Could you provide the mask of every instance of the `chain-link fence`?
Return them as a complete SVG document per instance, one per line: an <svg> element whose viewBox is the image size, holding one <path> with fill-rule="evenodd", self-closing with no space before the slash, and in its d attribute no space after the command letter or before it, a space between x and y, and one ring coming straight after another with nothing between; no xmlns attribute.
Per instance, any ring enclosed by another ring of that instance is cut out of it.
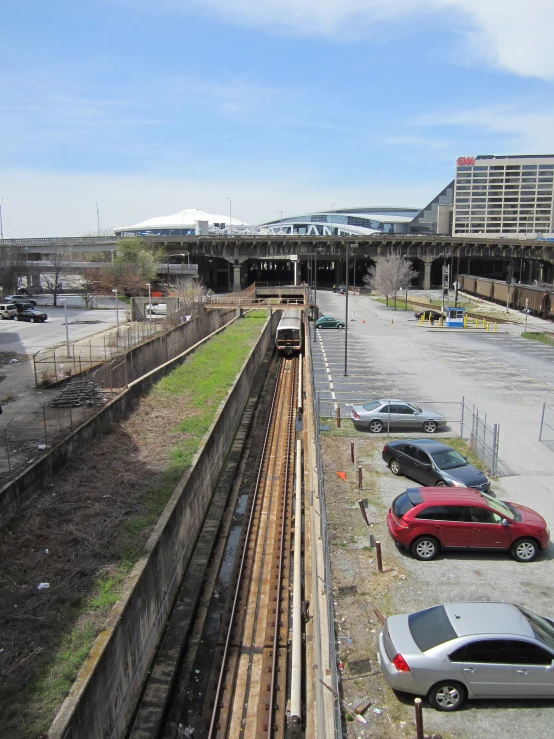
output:
<svg viewBox="0 0 554 739"><path fill-rule="evenodd" d="M553 451L554 451L554 408L543 402L543 406L541 416L539 436L539 441Z"/></svg>
<svg viewBox="0 0 554 739"><path fill-rule="evenodd" d="M490 424L487 420L487 416L480 415L478 407L469 407L463 396L460 400L426 399L411 401L409 405L416 410L427 408L437 412L444 420L436 430L446 437L461 437L468 441L470 447L492 476L506 476L512 474L511 469L499 458L500 424ZM387 412L375 417L382 425L377 433L387 438L403 433L431 433L431 428L424 416L395 413L399 411L397 399L391 399L387 404ZM318 392L316 396L316 415L322 423L342 424L345 420L350 421L353 406L364 406L368 402L367 398L339 398ZM554 450L554 408L550 417L552 429L552 447ZM363 422L359 421L355 427L363 430Z"/></svg>
<svg viewBox="0 0 554 739"><path fill-rule="evenodd" d="M105 404L124 390L127 386L127 367L124 357L118 357L102 366L84 380L77 378L69 381L61 388L49 392L49 399L35 410L32 415L13 419L0 431L0 483L9 481L58 442L97 414Z"/></svg>
<svg viewBox="0 0 554 739"><path fill-rule="evenodd" d="M35 383L36 387L47 387L58 382L63 379L78 374L91 367L104 363L153 337L170 331L174 326L171 321L142 321L144 322L122 323L119 326L86 339L69 343L69 353L67 344L54 349L41 350L33 356Z"/></svg>

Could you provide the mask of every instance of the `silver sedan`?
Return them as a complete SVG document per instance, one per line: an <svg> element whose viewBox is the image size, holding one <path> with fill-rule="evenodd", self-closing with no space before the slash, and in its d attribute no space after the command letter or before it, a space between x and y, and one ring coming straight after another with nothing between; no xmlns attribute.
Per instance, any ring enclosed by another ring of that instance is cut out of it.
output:
<svg viewBox="0 0 554 739"><path fill-rule="evenodd" d="M506 603L482 602L463 602L435 606L420 612L389 617L379 637L378 658L383 674L393 689L421 696L427 696L432 706L439 711L454 711L461 707L466 699L554 699L554 622L531 612L522 607Z"/></svg>
<svg viewBox="0 0 554 739"><path fill-rule="evenodd" d="M378 399L363 405L353 405L350 415L356 428L367 428L374 433L378 433L385 429L397 428L420 429L427 433L433 433L446 425L446 418L441 414L435 411L418 407L400 399Z"/></svg>

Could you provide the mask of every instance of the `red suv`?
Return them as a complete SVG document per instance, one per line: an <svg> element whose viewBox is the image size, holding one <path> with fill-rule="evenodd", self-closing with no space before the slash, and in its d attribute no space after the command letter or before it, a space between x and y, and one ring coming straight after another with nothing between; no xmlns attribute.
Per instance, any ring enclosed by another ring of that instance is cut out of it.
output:
<svg viewBox="0 0 554 739"><path fill-rule="evenodd" d="M526 507L498 500L482 492L467 488L422 487L408 489L394 500L387 516L387 527L395 542L409 549L418 560L430 560L442 549L470 549L509 550L514 559L523 562L532 561L549 543L550 535L546 522L538 513Z"/></svg>

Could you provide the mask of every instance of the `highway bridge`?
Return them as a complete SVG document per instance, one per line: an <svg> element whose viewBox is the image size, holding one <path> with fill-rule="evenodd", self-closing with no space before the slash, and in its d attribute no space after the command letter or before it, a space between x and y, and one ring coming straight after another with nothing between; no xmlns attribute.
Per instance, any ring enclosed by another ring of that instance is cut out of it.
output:
<svg viewBox="0 0 554 739"><path fill-rule="evenodd" d="M347 257L349 262L350 283L362 284L364 273L380 258L390 254L400 254L409 258L419 273L419 285L426 289L441 283L441 270L444 263L450 262L450 275L465 273L502 278L510 261L517 279L531 283L535 281L552 283L554 279L554 242L530 239L489 238L484 236L464 237L413 235L373 235L368 237L348 236L257 235L227 236L144 236L143 241L164 247L170 261L172 256L184 257L198 265L198 273L208 287L217 290L241 289L253 282L306 282L312 279L317 260L317 282L325 286L345 282ZM62 251L71 255L71 259L80 252L103 252L117 250L118 238L109 237L74 237L19 239L5 239L2 245L15 247L21 251L21 265L28 259L34 262L48 259L49 254Z"/></svg>

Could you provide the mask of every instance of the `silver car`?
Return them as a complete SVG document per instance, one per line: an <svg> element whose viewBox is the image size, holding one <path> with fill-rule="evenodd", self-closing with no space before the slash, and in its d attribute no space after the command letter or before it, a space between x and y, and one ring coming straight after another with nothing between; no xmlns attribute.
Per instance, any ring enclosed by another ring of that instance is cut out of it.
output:
<svg viewBox="0 0 554 739"><path fill-rule="evenodd" d="M446 425L446 418L441 414L435 411L418 407L400 399L378 399L363 405L353 405L350 415L356 428L368 428L373 434L389 428L421 429L427 433L433 433Z"/></svg>
<svg viewBox="0 0 554 739"><path fill-rule="evenodd" d="M383 674L393 689L421 696L427 696L432 706L439 711L453 711L459 709L466 699L539 699L554 698L554 622L515 605L495 602L463 602L435 606L419 612L389 617L379 637L378 658Z"/></svg>

